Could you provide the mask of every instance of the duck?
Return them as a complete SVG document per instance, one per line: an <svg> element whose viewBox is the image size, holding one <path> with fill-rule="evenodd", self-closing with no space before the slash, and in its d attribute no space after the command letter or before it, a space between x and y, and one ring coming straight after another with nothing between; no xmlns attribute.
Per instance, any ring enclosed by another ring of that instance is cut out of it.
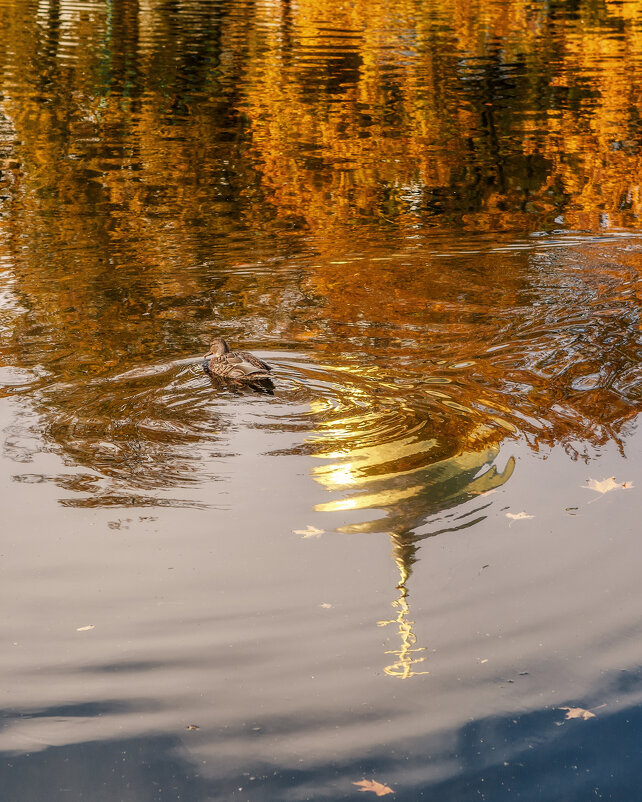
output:
<svg viewBox="0 0 642 802"><path fill-rule="evenodd" d="M271 391L274 385L271 380L271 366L248 351L230 349L226 341L221 337L215 337L211 342L209 351L205 354L203 366L205 371L212 378L219 378L256 389Z"/></svg>

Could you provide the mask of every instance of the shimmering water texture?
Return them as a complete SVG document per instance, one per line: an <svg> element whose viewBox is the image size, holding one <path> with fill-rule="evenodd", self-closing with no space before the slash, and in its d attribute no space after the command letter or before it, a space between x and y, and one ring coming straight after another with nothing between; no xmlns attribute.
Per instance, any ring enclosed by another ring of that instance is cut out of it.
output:
<svg viewBox="0 0 642 802"><path fill-rule="evenodd" d="M355 800L375 797L368 781L391 787L397 800L585 802L593 798L627 802L639 797L642 678L639 563L642 248L641 233L642 2L380 2L156 0L0 0L0 461L2 626L0 776L2 802ZM203 356L215 335L272 365L273 393L210 379L203 370ZM611 490L601 495L588 484L611 477Z"/></svg>

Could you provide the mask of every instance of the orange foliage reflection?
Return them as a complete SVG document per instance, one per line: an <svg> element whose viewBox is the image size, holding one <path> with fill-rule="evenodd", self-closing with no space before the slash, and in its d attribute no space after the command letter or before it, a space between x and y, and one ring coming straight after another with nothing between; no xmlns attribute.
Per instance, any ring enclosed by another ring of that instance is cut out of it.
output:
<svg viewBox="0 0 642 802"><path fill-rule="evenodd" d="M304 349L311 381L280 391L285 402L308 401L312 475L331 495L317 509L355 514L343 531L389 531L401 577L395 618L402 644L389 673L410 677L417 658L405 586L419 539L429 536L425 521L467 503L508 480L514 465L496 465L501 441L521 433L535 449L561 442L574 458L614 441L624 450L627 429L640 411L640 255L636 244L641 210L642 0L597 4L490 0L356 1L342 6L328 0L213 3L209 0L85 2L5 0L0 6L0 276L13 295L0 319L0 357L3 365L32 370L46 437L71 458L115 480L120 504L131 486L153 489L197 481L198 444L215 435L199 380L172 373L171 361L200 352L214 329L242 345ZM633 236L608 243L591 242L591 234L616 232L622 226ZM321 390L309 391L313 373Z"/></svg>

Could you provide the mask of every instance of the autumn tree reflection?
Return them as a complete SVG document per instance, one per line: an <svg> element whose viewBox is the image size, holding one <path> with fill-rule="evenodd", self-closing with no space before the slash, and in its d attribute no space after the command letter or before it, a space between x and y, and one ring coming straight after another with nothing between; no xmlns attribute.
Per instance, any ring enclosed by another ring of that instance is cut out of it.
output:
<svg viewBox="0 0 642 802"><path fill-rule="evenodd" d="M508 479L514 466L495 462L504 439L523 436L535 450L561 444L578 459L614 440L624 450L627 430L640 410L640 257L637 247L642 179L639 122L642 111L642 39L639 26L640 0L537 4L521 0L356 1L342 6L328 0L245 2L114 0L110 3L57 0L6 0L0 6L0 266L11 278L16 311L0 331L2 361L37 373L44 439L71 459L118 483L118 500L128 484L151 493L155 488L199 483L197 444L214 440L227 424L224 415L211 416L205 391L181 360L200 353L214 330L245 346L298 349L319 387L295 386L283 368L280 399L293 405L306 398L307 451L316 461L313 476L331 495L318 509L355 512L351 531L387 531L400 569L399 628L408 620L406 585L419 538L476 520L456 521L457 510ZM414 647L407 627L399 659L405 672ZM591 240L602 234L614 235L611 244Z"/></svg>

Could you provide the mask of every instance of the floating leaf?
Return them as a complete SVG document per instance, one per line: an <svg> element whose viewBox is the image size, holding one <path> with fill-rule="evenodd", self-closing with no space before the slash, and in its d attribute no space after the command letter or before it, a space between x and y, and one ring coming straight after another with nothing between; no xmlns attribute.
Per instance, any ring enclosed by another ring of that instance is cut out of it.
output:
<svg viewBox="0 0 642 802"><path fill-rule="evenodd" d="M95 625L86 625L88 626L84 626L76 628L76 632L81 632L91 630L95 628Z"/></svg>
<svg viewBox="0 0 642 802"><path fill-rule="evenodd" d="M510 513L506 513L506 517L512 520L510 521L519 520L530 519L534 518L534 515L528 514L524 511L516 514Z"/></svg>
<svg viewBox="0 0 642 802"><path fill-rule="evenodd" d="M362 781L352 783L360 787L360 791L365 792L369 791L374 793L378 796L383 796L389 794L394 793L393 789L376 781L363 779Z"/></svg>
<svg viewBox="0 0 642 802"><path fill-rule="evenodd" d="M585 709L578 707L561 707L558 709L567 711L565 715L566 720L580 718L585 720L590 718L595 717L595 714Z"/></svg>
<svg viewBox="0 0 642 802"><path fill-rule="evenodd" d="M328 603L321 603L320 606L321 608L328 609L332 608L332 604Z"/></svg>
<svg viewBox="0 0 642 802"><path fill-rule="evenodd" d="M188 730L199 730L200 728L200 726L195 724L190 724L185 728Z"/></svg>
<svg viewBox="0 0 642 802"><path fill-rule="evenodd" d="M600 481L592 479L587 479L587 486L581 486L585 489L589 489L602 494L619 488L624 489L629 489L633 487L633 482L629 482L619 483L615 482L615 477L611 477Z"/></svg>
<svg viewBox="0 0 642 802"><path fill-rule="evenodd" d="M325 530L316 528L310 525L309 524L305 530L292 530L294 534L300 535L304 538L319 537L324 534Z"/></svg>

